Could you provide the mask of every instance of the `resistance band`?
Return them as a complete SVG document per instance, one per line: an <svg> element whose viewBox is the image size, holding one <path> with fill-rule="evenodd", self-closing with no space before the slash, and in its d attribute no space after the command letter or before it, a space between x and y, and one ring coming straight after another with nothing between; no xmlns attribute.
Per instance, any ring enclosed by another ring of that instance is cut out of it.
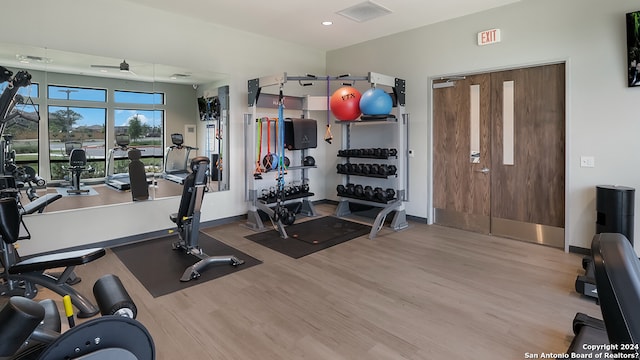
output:
<svg viewBox="0 0 640 360"><path fill-rule="evenodd" d="M281 151L277 160L278 162L278 184L279 190L284 197L284 187L285 183L284 176L285 175L284 168L284 114L283 91L281 86L279 94L278 115L277 123L278 125L279 139L278 146ZM275 150L278 152L278 149Z"/></svg>
<svg viewBox="0 0 640 360"><path fill-rule="evenodd" d="M260 118L262 119L258 119L257 124L256 148L257 146L256 153L256 167L254 171L254 178L257 179L262 179L261 172L262 174L263 170L260 164L261 160L262 134L262 120L265 118Z"/></svg>
<svg viewBox="0 0 640 360"><path fill-rule="evenodd" d="M330 112L330 78L328 75L326 79L327 89L327 112L326 110L327 116L327 128L325 134L324 139L327 143L331 144L333 138L331 133Z"/></svg>

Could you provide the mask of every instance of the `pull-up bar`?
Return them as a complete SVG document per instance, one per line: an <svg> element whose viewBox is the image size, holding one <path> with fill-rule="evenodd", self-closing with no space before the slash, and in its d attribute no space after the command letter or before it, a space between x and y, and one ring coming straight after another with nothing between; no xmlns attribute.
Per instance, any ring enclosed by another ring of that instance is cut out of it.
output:
<svg viewBox="0 0 640 360"><path fill-rule="evenodd" d="M366 81L374 86L379 85L388 86L392 87L399 105L405 105L405 80L373 72L369 72L367 76L352 76L349 74L334 76L319 76L308 74L301 76L288 76L286 72L281 74L252 79L248 81L248 106L253 106L258 98L263 87L276 86L281 86L290 81L312 81Z"/></svg>

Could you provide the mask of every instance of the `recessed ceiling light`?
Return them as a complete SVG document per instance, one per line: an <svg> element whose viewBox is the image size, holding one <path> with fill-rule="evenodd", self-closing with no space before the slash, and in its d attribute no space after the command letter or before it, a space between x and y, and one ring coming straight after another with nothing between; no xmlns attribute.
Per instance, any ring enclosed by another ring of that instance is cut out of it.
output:
<svg viewBox="0 0 640 360"><path fill-rule="evenodd" d="M327 26L329 26L333 24L333 22L331 21L324 21L323 20L322 25Z"/></svg>

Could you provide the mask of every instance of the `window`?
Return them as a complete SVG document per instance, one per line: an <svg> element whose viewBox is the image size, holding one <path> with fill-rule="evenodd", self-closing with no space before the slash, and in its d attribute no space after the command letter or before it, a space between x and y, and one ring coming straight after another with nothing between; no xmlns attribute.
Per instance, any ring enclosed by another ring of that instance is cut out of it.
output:
<svg viewBox="0 0 640 360"><path fill-rule="evenodd" d="M85 177L104 177L106 108L75 107L67 106L48 106L49 132L50 166L51 180L62 180L68 175L65 169L67 167L71 150L78 147L82 148L86 151L88 163L96 170L93 174L83 173Z"/></svg>
<svg viewBox="0 0 640 360"><path fill-rule="evenodd" d="M163 136L164 110L153 109L149 110L139 109L114 109L115 126L114 133L117 135L125 134L129 136L131 147L135 147L141 150L142 156L142 161L148 169L147 172L162 172L163 148ZM114 162L115 172L126 167L128 163L125 151L114 152Z"/></svg>
<svg viewBox="0 0 640 360"><path fill-rule="evenodd" d="M102 89L83 88L49 85L48 88L48 98L55 100L89 101L106 102L106 90Z"/></svg>
<svg viewBox="0 0 640 360"><path fill-rule="evenodd" d="M137 104L158 105L164 105L164 94L160 93L151 93L137 92L117 90L114 93L114 102L119 103Z"/></svg>
<svg viewBox="0 0 640 360"><path fill-rule="evenodd" d="M27 171L24 173L29 173L28 168L32 168L37 175L38 171L39 150L38 141L38 137L39 105L34 103L32 99L39 97L39 86L36 82L30 85L19 89L17 94L22 96L22 100L14 107L13 111L17 116L8 121L4 130L3 139L9 152L15 152L15 157L6 160L4 166L8 169L16 167L18 172ZM7 82L0 84L0 93L4 92L8 84Z"/></svg>

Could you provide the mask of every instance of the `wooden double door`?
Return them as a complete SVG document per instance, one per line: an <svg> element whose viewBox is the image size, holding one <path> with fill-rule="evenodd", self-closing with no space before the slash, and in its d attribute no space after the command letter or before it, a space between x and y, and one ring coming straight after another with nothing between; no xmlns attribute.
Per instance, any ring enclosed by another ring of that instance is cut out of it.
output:
<svg viewBox="0 0 640 360"><path fill-rule="evenodd" d="M434 82L433 98L433 189L434 223L484 233L508 237L563 248L565 219L565 67L563 63L481 74Z"/></svg>

